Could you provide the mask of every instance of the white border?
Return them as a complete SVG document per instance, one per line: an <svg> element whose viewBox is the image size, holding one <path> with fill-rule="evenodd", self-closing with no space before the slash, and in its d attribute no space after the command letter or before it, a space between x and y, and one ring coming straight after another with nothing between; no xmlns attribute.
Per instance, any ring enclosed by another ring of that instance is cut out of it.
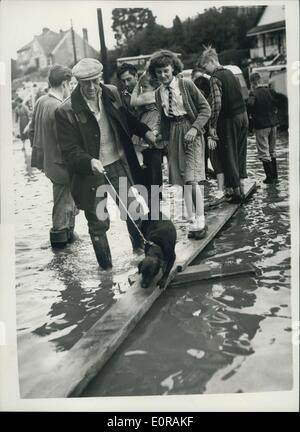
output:
<svg viewBox="0 0 300 432"><path fill-rule="evenodd" d="M299 347L294 345L294 387L292 391L263 393L201 395L197 396L161 396L98 398L54 399L19 399L16 338L16 313L14 251L14 203L11 106L10 63L5 41L13 37L16 30L9 25L9 0L3 0L0 4L0 59L5 65L6 86L0 83L1 110L0 115L1 165L1 212L0 247L0 321L4 322L6 344L0 347L0 410L11 411L88 411L159 411L196 411L299 411ZM214 6L286 5L288 65L288 81L290 128L290 201L292 237L292 310L293 323L299 322L299 164L299 78L295 78L295 61L299 61L299 20L299 5L297 0L273 1L232 1L205 2L208 8ZM142 7L150 7L147 1L135 1L135 7L139 2ZM97 1L97 7L101 7L101 2ZM124 0L120 6L125 7Z"/></svg>

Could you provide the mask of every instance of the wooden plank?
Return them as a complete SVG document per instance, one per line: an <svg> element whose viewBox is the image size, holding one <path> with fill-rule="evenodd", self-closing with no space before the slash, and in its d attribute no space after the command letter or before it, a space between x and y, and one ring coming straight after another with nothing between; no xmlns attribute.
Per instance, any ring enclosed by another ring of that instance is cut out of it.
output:
<svg viewBox="0 0 300 432"><path fill-rule="evenodd" d="M139 321L146 313L163 291L156 286L145 290L140 285L140 278L131 287L86 333L68 352L57 366L53 372L41 377L34 389L26 397L72 397L79 396L91 379L97 374ZM216 224L216 227L210 227L207 239L196 241L187 240L176 245L176 253L179 258L175 263L171 271L166 285L168 285L176 275L179 269L183 270L201 251L234 213L239 206L226 204L218 211L222 216L214 214L208 215L207 224ZM247 194L254 190L255 182L249 184Z"/></svg>
<svg viewBox="0 0 300 432"><path fill-rule="evenodd" d="M195 283L202 280L208 280L212 279L230 277L239 275L252 274L256 274L256 270L252 265L248 264L228 264L220 264L215 267L211 267L206 264L201 264L189 267L182 272L177 274L175 278L171 283L171 287L186 286L187 283Z"/></svg>
<svg viewBox="0 0 300 432"><path fill-rule="evenodd" d="M212 209L206 213L206 222L208 229L206 237L201 240L190 240L188 239L178 245L178 250L176 252L179 259L176 260L177 266L177 270L181 272L190 264L216 235L226 223L234 214L241 205L228 205L227 203L223 203L217 208ZM245 193L247 199L254 191L257 183L253 182L247 182Z"/></svg>

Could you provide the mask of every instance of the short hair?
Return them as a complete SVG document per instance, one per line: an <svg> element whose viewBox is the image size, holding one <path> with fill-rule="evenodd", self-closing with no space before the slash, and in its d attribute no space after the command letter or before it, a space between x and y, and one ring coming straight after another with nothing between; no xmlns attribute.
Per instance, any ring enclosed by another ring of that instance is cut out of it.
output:
<svg viewBox="0 0 300 432"><path fill-rule="evenodd" d="M192 80L194 80L194 76L199 72L202 74L203 73L203 69L197 66L192 70L191 75Z"/></svg>
<svg viewBox="0 0 300 432"><path fill-rule="evenodd" d="M128 71L131 75L135 76L138 72L137 68L133 65L129 63L124 63L118 68L117 72L117 76L120 80L122 74Z"/></svg>
<svg viewBox="0 0 300 432"><path fill-rule="evenodd" d="M219 61L217 52L216 51L212 46L206 46L208 47L203 47L205 48L200 57L198 61L198 64L200 67L208 61L212 60Z"/></svg>
<svg viewBox="0 0 300 432"><path fill-rule="evenodd" d="M51 67L49 71L48 78L49 85L52 87L58 87L64 80L70 81L72 76L72 72L71 69L65 66L60 65L56 64Z"/></svg>
<svg viewBox="0 0 300 432"><path fill-rule="evenodd" d="M159 83L157 79L152 77L148 72L145 72L140 78L139 82L141 86L143 86L147 83L151 83L150 84L154 89L158 88L160 84Z"/></svg>
<svg viewBox="0 0 300 432"><path fill-rule="evenodd" d="M151 56L149 65L148 69L151 76L151 77L156 79L156 75L155 70L156 68L165 67L171 65L173 68L173 73L175 76L179 74L183 69L183 64L180 60L176 54L168 50L160 50L156 52Z"/></svg>
<svg viewBox="0 0 300 432"><path fill-rule="evenodd" d="M257 72L255 72L251 74L249 78L251 83L258 84L261 80L261 75Z"/></svg>
<svg viewBox="0 0 300 432"><path fill-rule="evenodd" d="M207 100L210 94L210 80L207 78L203 76L200 76L195 79L194 83L198 89L202 92Z"/></svg>

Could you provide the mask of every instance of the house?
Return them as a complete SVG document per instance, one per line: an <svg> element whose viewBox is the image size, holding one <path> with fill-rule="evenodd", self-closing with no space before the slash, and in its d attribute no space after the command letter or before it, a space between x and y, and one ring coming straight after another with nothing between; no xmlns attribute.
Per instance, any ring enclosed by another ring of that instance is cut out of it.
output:
<svg viewBox="0 0 300 432"><path fill-rule="evenodd" d="M83 29L83 37L80 36L71 28L65 31L54 32L48 28L43 28L41 34L34 36L33 40L17 51L17 67L25 74L34 70L40 70L56 63L70 67L74 65L75 62L85 57L99 58L99 54L94 48L89 45L88 40L87 29Z"/></svg>
<svg viewBox="0 0 300 432"><path fill-rule="evenodd" d="M249 50L251 59L270 59L279 56L286 57L286 36L285 9L283 5L275 6L265 6L263 9L256 26L248 31L247 36L248 37L253 39L253 48Z"/></svg>

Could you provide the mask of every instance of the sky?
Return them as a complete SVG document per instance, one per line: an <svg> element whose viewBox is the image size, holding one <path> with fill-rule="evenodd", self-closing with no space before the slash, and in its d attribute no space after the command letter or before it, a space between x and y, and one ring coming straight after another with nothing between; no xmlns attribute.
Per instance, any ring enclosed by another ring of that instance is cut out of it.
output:
<svg viewBox="0 0 300 432"><path fill-rule="evenodd" d="M111 28L112 23L111 16L113 8L120 7L142 7L149 8L156 17L156 22L167 27L171 27L176 14L183 20L189 17L195 16L211 6L213 2L199 1L175 1L171 0L167 1L115 1L105 0L105 1L93 0L89 1L75 0L4 0L2 3L2 18L4 25L7 29L4 35L8 34L7 41L11 57L16 58L17 54L16 51L24 45L32 40L34 35L41 34L43 27L47 27L54 31L65 30L70 27L71 18L76 32L82 35L82 28L86 27L88 30L89 43L99 51L100 45L98 31L97 12L97 8L101 8L102 12L105 35L105 41L108 49L115 47L115 41L113 32Z"/></svg>

